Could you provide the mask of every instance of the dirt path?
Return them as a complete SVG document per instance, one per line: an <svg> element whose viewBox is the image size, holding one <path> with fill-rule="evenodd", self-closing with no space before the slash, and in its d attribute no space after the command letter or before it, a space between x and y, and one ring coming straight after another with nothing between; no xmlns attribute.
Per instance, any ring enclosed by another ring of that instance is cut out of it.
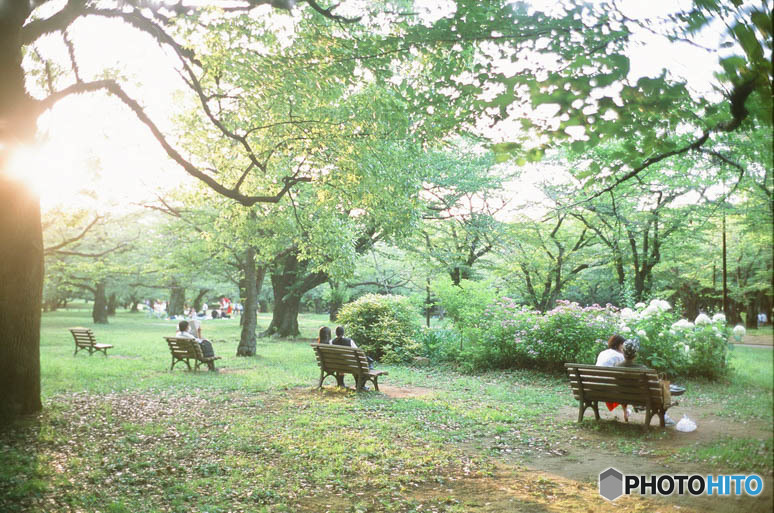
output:
<svg viewBox="0 0 774 513"><path fill-rule="evenodd" d="M774 337L767 335L745 335L742 341L742 345L768 346L774 346Z"/></svg>
<svg viewBox="0 0 774 513"><path fill-rule="evenodd" d="M711 408L677 406L670 409L670 416L679 420L685 413L699 425L693 433L682 433L671 427L662 432L664 436L650 440L648 449L640 454L623 454L617 450L606 452L599 446L611 440L604 431L579 430L574 437L562 445L564 450L554 456L541 453L526 460L517 452L497 456L496 471L489 476L472 479L464 478L448 483L444 490L414 490L413 496L424 499L441 496L463 499L472 512L503 512L507 511L584 513L602 511L650 512L743 513L771 513L774 500L772 493L774 485L771 474L764 476L764 492L757 497L741 496L714 497L710 496L678 496L642 498L638 495L620 498L612 504L600 498L597 487L599 473L612 466L626 474L696 474L703 475L720 473L697 464L670 460L668 456L681 448L735 436L765 440L772 438L771 424L761 421L742 423L720 416ZM383 386L381 391L387 396L397 398L426 396L433 393L432 388ZM614 427L642 432L644 413L633 414L630 425ZM564 407L556 411L556 419L576 419L578 408ZM622 422L620 411L610 412L602 409L602 423Z"/></svg>
<svg viewBox="0 0 774 513"><path fill-rule="evenodd" d="M546 456L531 458L526 467L548 476L554 475L582 483L597 483L599 473L612 466L625 474L717 474L700 465L671 461L659 454L671 454L675 449L705 442L710 442L726 436L766 439L772 438L771 428L764 422L739 423L725 417L718 416L713 409L677 406L669 410L671 418L680 419L684 413L697 423L697 429L690 433L679 432L672 427L666 428L664 437L650 441L650 448L646 454L606 454L597 447L583 447L578 444L568 444L566 455L555 457ZM681 508L692 507L704 512L733 513L742 512L748 513L771 512L774 501L772 494L772 475L764 476L764 492L758 497L743 496L715 497L681 497L676 495L664 498L658 498L656 502ZM589 431L581 431L581 439L590 442L605 442L605 434ZM602 422L622 422L621 415L600 408ZM640 413L630 418L632 424L630 429L641 430L644 414ZM560 415L577 417L577 408L561 408ZM625 504L630 498L615 501Z"/></svg>

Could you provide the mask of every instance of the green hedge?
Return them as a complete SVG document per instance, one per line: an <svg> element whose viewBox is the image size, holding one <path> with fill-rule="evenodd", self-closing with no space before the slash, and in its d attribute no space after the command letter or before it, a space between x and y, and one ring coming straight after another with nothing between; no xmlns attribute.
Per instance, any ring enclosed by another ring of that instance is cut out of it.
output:
<svg viewBox="0 0 774 513"><path fill-rule="evenodd" d="M418 337L420 329L420 318L408 298L400 296L368 294L342 307L337 318L338 322L346 327L346 333L372 358L389 363L394 362L409 362L415 356L422 353Z"/></svg>

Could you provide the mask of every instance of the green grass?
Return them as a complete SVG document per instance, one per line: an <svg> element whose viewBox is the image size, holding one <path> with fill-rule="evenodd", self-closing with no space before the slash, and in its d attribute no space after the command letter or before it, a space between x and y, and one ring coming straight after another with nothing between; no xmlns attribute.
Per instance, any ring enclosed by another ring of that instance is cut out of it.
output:
<svg viewBox="0 0 774 513"><path fill-rule="evenodd" d="M84 308L45 314L41 335L43 414L0 430L0 511L272 511L484 511L490 492L484 487L455 491L462 481L476 483L491 478L503 464L521 464L536 456L556 457L578 448L611 453L644 454L669 435L657 428L645 434L639 426L589 421L577 426L574 414L556 413L575 406L564 377L525 370L464 375L447 368L381 365L390 375L381 383L415 391L404 398L330 388L318 393L314 388L320 374L308 345L320 325L329 324L324 316L301 316L302 337L296 340L259 339L257 358L236 358L239 333L238 320L204 321L204 335L213 341L220 373L189 372L178 366L169 372L170 355L163 337L174 334L176 322L121 312L105 326L93 326ZM724 383L686 382L692 403L716 408L734 422L771 422L772 366L770 349L735 348L731 361L736 373ZM704 464L709 468L770 471L771 440L721 440L666 452L660 456ZM107 357L80 352L75 358L68 326L90 325L100 341L115 345ZM267 326L270 318L262 314L258 325Z"/></svg>

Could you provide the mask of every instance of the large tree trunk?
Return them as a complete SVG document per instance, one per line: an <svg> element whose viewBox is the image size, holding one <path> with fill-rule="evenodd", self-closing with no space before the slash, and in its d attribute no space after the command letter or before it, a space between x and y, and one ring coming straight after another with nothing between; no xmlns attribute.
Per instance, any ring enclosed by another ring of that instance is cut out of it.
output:
<svg viewBox="0 0 774 513"><path fill-rule="evenodd" d="M115 316L117 307L117 300L116 293L111 293L108 298L107 305L107 316Z"/></svg>
<svg viewBox="0 0 774 513"><path fill-rule="evenodd" d="M180 316L184 314L185 294L185 290L183 287L175 286L170 288L170 300L169 300L167 312L169 316Z"/></svg>
<svg viewBox="0 0 774 513"><path fill-rule="evenodd" d="M300 333L298 326L298 317L301 299L306 292L328 280L327 274L321 272L307 273L305 262L299 263L294 252L284 256L273 273L271 278L275 301L271 324L260 336L267 336L276 334L282 337L297 337Z"/></svg>
<svg viewBox="0 0 774 513"><path fill-rule="evenodd" d="M0 259L0 380L0 421L11 416L39 411L42 407L40 397L40 371L39 354L43 269L42 233L38 200L25 186L7 179L4 174L0 174Z"/></svg>
<svg viewBox="0 0 774 513"><path fill-rule="evenodd" d="M107 301L105 292L106 284L103 279L96 284L96 288L94 290L94 302L92 312L92 316L94 324L108 324L108 318Z"/></svg>
<svg viewBox="0 0 774 513"><path fill-rule="evenodd" d="M252 247L248 247L245 253L244 272L244 288L245 298L243 306L243 314L240 320L242 327L239 345L237 349L237 356L255 356L256 352L257 305L258 287L255 260L256 250Z"/></svg>
<svg viewBox="0 0 774 513"><path fill-rule="evenodd" d="M30 2L0 2L0 329L0 421L11 416L36 412L41 409L39 348L43 274L42 232L38 199L24 186L12 179L6 174L10 156L18 144L33 141L36 129L37 113L32 108L33 101L26 91L19 34L31 7ZM34 174L38 169L24 169L25 173Z"/></svg>

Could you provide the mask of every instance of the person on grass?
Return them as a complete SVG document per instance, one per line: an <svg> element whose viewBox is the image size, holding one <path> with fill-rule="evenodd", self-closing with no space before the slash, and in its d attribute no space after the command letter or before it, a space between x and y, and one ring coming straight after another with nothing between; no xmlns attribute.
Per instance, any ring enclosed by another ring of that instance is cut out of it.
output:
<svg viewBox="0 0 774 513"><path fill-rule="evenodd" d="M613 367L624 361L624 357L622 350L625 340L620 334L614 334L609 339L607 343L608 348L599 353L595 366L600 366ZM619 404L614 402L606 402L606 405L609 411L613 411ZM625 422L628 422L628 412L627 405L621 405L623 409Z"/></svg>
<svg viewBox="0 0 774 513"><path fill-rule="evenodd" d="M205 339L200 339L201 331L197 321L197 333L196 334L191 331L191 326L188 321L184 320L178 324L178 330L175 337L182 338L188 338L196 340L200 344L202 351L203 357L214 357L215 355L214 350L210 341ZM210 371L215 371L214 361L208 361L207 364Z"/></svg>

